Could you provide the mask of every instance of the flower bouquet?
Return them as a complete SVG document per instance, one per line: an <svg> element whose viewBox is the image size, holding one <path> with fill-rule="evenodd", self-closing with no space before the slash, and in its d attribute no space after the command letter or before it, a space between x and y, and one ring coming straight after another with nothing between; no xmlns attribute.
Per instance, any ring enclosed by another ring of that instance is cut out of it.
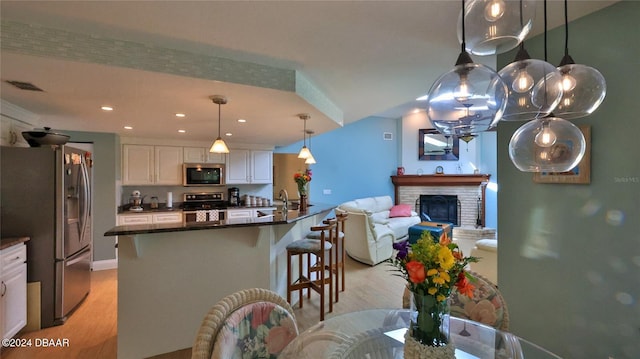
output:
<svg viewBox="0 0 640 359"><path fill-rule="evenodd" d="M478 262L476 257L464 257L458 246L445 233L436 242L430 231L424 231L419 240L411 246L407 241L393 244L397 254L388 261L398 269L399 275L407 280L407 286L410 292L412 307L411 324L406 336L405 347L405 358L422 358L427 356L453 358L453 347L449 343L449 318L448 299L454 286L461 293L471 297L474 287L471 283L473 277L463 269L471 262Z"/></svg>
<svg viewBox="0 0 640 359"><path fill-rule="evenodd" d="M298 172L294 174L293 178L296 183L297 183L298 191L300 195L307 195L307 190L306 185L311 181L312 177L312 173L310 169L307 169L303 172Z"/></svg>

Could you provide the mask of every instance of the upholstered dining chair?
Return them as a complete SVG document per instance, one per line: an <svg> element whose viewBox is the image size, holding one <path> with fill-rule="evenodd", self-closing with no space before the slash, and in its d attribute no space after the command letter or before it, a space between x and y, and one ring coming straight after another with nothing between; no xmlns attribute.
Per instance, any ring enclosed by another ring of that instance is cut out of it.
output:
<svg viewBox="0 0 640 359"><path fill-rule="evenodd" d="M509 317L507 305L505 300L497 286L488 279L481 275L471 271L468 271L475 279L470 283L475 287L472 298L458 292L456 288L453 289L449 299L450 311L450 315L482 323L503 331L509 331ZM409 291L406 287L403 297L403 308L410 308L410 295Z"/></svg>
<svg viewBox="0 0 640 359"><path fill-rule="evenodd" d="M293 340L299 333L293 310L287 301L276 293L266 289L258 288L240 290L222 299L211 308L204 318L196 336L192 349L192 359L223 359L239 357L249 357L272 358L277 357L287 344Z"/></svg>

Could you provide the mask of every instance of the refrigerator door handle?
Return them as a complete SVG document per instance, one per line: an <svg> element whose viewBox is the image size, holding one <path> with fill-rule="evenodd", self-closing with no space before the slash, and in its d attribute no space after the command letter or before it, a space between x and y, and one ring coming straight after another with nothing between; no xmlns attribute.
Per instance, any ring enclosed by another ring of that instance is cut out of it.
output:
<svg viewBox="0 0 640 359"><path fill-rule="evenodd" d="M82 217L82 228L80 240L83 242L85 238L90 214L90 210L91 198L89 197L91 193L89 186L90 185L88 176L88 172L84 158L81 162L81 167L83 187L83 195L84 201Z"/></svg>

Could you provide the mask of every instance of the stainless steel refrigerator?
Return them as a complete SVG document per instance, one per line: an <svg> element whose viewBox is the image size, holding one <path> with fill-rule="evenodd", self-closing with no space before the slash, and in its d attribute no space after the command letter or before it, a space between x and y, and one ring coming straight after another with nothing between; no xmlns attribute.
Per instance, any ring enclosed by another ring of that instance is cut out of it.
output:
<svg viewBox="0 0 640 359"><path fill-rule="evenodd" d="M29 236L27 244L27 282L40 282L41 292L41 324L43 328L62 324L70 313L80 304L90 291L91 249L92 244L91 211L92 192L91 187L91 152L67 146L48 146L29 148L0 147L0 162L1 212L0 225L2 237Z"/></svg>

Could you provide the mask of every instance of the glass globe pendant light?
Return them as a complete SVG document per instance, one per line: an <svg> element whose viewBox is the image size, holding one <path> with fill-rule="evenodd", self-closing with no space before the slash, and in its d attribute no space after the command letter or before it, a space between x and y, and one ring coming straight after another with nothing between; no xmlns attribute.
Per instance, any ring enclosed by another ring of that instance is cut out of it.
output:
<svg viewBox="0 0 640 359"><path fill-rule="evenodd" d="M562 77L559 71L551 64L546 61L546 11L545 14L545 61L531 58L524 47L524 43L520 43L520 47L513 62L498 72L508 87L508 99L502 120L507 121L524 121L547 116L557 107L563 94L561 83Z"/></svg>
<svg viewBox="0 0 640 359"><path fill-rule="evenodd" d="M584 156L586 148L586 141L580 129L569 121L559 118L550 116L529 121L515 131L509 143L509 155L512 162L521 172L566 172L577 166Z"/></svg>
<svg viewBox="0 0 640 359"><path fill-rule="evenodd" d="M229 153L229 149L223 139L221 138L220 131L221 123L220 125L221 117L221 105L227 103L227 98L221 95L215 95L210 98L214 104L218 104L219 113L218 118L218 136L210 148L209 152L218 153Z"/></svg>
<svg viewBox="0 0 640 359"><path fill-rule="evenodd" d="M458 21L458 29L464 16L467 20L467 29L466 50L472 54L484 56L504 53L518 46L531 30L535 16L535 0L469 0L466 5L466 15L460 14ZM458 38L462 43L462 32L458 31Z"/></svg>
<svg viewBox="0 0 640 359"><path fill-rule="evenodd" d="M568 29L567 0L564 1L565 20L565 53L558 68L562 76L563 95L554 113L566 119L574 119L584 117L590 114L596 110L604 100L606 93L606 82L603 75L596 69L585 65L576 64L568 52Z"/></svg>
<svg viewBox="0 0 640 359"><path fill-rule="evenodd" d="M426 113L435 128L443 134L448 135L461 136L470 135L489 130L496 126L505 108L507 92L506 86L498 74L490 68L481 64L474 63L465 48L464 31L464 18L462 24L463 37L459 56L453 69L439 77L432 85L427 96L427 102ZM465 1L462 0L463 16Z"/></svg>

